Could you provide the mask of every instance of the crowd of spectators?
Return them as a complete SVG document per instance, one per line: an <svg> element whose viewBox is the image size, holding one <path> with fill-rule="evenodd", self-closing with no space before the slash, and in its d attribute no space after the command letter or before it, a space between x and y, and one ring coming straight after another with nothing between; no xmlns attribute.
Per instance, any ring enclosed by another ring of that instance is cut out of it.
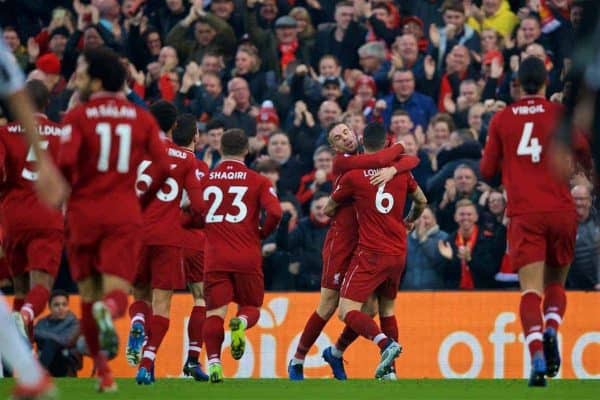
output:
<svg viewBox="0 0 600 400"><path fill-rule="evenodd" d="M135 9L139 2L131 0L0 0L0 22L4 39L29 79L41 79L52 92L46 114L55 121L79 99L73 88L77 58L83 49L107 46L120 53L129 73L125 91L129 99L145 107L160 98L174 103L180 112L194 113L202 135L195 154L212 168L220 161L220 136L228 128L242 128L250 137L248 164L272 180L286 214L278 230L262 244L267 290L318 290L320 285L321 251L329 220L322 211L333 185L332 158L325 133L329 124L342 119L360 136L366 123L380 120L388 130L390 142L403 141L407 153L420 157L420 165L412 172L431 203L408 237L407 270L401 287L408 289L460 289L469 286L460 280L462 267L472 269L475 290L514 287L516 277L506 256L506 198L498 179L493 187L479 180L479 165L491 115L520 98L516 76L521 58L532 56L543 60L549 74L546 97L562 102L564 77L570 66L573 34L581 21L581 8L576 0L199 0L148 0ZM591 187L582 170L572 184L580 222L576 255L569 281L569 288L600 290L600 230Z"/></svg>

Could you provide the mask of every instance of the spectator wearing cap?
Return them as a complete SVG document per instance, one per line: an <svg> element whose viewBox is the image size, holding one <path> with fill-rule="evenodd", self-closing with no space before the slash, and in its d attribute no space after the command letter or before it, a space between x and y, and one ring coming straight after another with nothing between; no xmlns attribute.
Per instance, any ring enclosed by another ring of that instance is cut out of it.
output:
<svg viewBox="0 0 600 400"><path fill-rule="evenodd" d="M400 6L404 15L414 16L415 17L422 21L424 27L429 27L433 24L441 27L443 23L443 18L440 10L444 0L413 1L409 0L400 0Z"/></svg>
<svg viewBox="0 0 600 400"><path fill-rule="evenodd" d="M313 158L314 164L314 169L310 172L302 176L299 189L296 195L298 200L304 209L304 211L308 211L308 207L316 192L324 192L328 194L332 192L333 184L335 178L332 172L333 160L335 153L329 146L325 145L319 147L315 150Z"/></svg>
<svg viewBox="0 0 600 400"><path fill-rule="evenodd" d="M50 92L49 103L46 109L46 114L48 118L56 122L60 122L62 111L66 110L72 90L66 90L67 82L61 74L61 62L57 56L53 53L47 53L38 58L35 64L36 70L43 73L43 81Z"/></svg>
<svg viewBox="0 0 600 400"><path fill-rule="evenodd" d="M279 129L280 121L276 110L273 106L272 102L266 100L260 108L256 118L256 135L249 138L249 157L248 161L250 161L262 153L265 153L266 146L271 135L275 133Z"/></svg>
<svg viewBox="0 0 600 400"><path fill-rule="evenodd" d="M470 26L478 32L486 28L491 28L499 32L504 37L510 37L514 28L519 24L519 18L511 11L509 2L506 0L483 0L480 8L472 4L471 9L470 16L467 22Z"/></svg>
<svg viewBox="0 0 600 400"><path fill-rule="evenodd" d="M61 61L63 57L66 49L67 41L70 35L70 31L66 27L62 26L54 29L49 33L48 50L57 56Z"/></svg>
<svg viewBox="0 0 600 400"><path fill-rule="evenodd" d="M383 114L384 123L386 127L389 127L392 113L397 110L401 109L408 112L415 126L420 126L424 130L428 125L430 118L438 112L437 108L431 97L415 91L416 86L414 73L409 69L398 69L393 72L392 77L392 93L383 98L386 104Z"/></svg>
<svg viewBox="0 0 600 400"><path fill-rule="evenodd" d="M387 60L386 49L383 43L379 42L369 42L360 47L358 51L360 63L362 70L365 74L370 76L374 79L377 89L375 94L387 92L389 79L388 76L391 66L390 62Z"/></svg>
<svg viewBox="0 0 600 400"><path fill-rule="evenodd" d="M221 158L221 138L224 132L224 125L220 120L213 119L207 123L206 127L207 139L207 143L200 149L196 151L196 157L206 163L210 169L213 169L219 162Z"/></svg>
<svg viewBox="0 0 600 400"><path fill-rule="evenodd" d="M202 9L201 3L191 7L188 15L174 26L167 36L166 41L167 45L173 46L177 51L180 59L186 62L191 61L201 62L204 53L209 52L220 54L227 60L232 58L235 47L236 39L233 30L229 24L213 14ZM193 39L187 37L188 31L191 26L193 30Z"/></svg>
<svg viewBox="0 0 600 400"><path fill-rule="evenodd" d="M339 104L342 109L345 109L348 105L350 99L348 98L347 94L342 91L341 86L340 79L332 77L330 78L326 78L321 85L321 96L323 100L335 101Z"/></svg>
<svg viewBox="0 0 600 400"><path fill-rule="evenodd" d="M235 58L235 65L231 72L231 76L244 78L248 83L253 97L257 102L261 102L269 97L269 94L275 87L268 87L269 83L267 81L267 74L261 70L261 60L256 48L254 46L244 45L238 48Z"/></svg>
<svg viewBox="0 0 600 400"><path fill-rule="evenodd" d="M235 77L229 81L227 86L228 90L228 96L224 99L222 108L214 118L221 120L225 125L226 129L238 128L244 130L248 136L254 136L256 133L256 116L259 109L253 103L247 81L242 78Z"/></svg>
<svg viewBox="0 0 600 400"><path fill-rule="evenodd" d="M417 40L418 48L419 53L426 54L429 46L429 40L425 34L423 21L419 17L410 15L402 18L402 34L409 34L414 36Z"/></svg>
<svg viewBox="0 0 600 400"><path fill-rule="evenodd" d="M440 28L433 27L432 30L430 51L432 55L436 60L437 69L441 73L446 67L446 59L450 51L457 45L463 45L470 51L477 53L481 51L480 39L478 33L470 26L466 24L466 17L464 5L462 0L445 0L441 8L445 25Z"/></svg>
<svg viewBox="0 0 600 400"><path fill-rule="evenodd" d="M292 63L301 64L308 64L310 60L310 47L298 35L298 25L295 19L287 15L277 18L274 25L274 32L268 29L264 29L259 26L256 13L252 11L254 9L249 7L248 21L248 32L253 43L258 45L260 57L264 65L264 69L274 71L277 82L281 82L285 75L286 68Z"/></svg>
<svg viewBox="0 0 600 400"><path fill-rule="evenodd" d="M329 54L334 55L340 62L342 69L354 69L359 67L358 48L365 43L367 32L366 28L354 20L355 16L354 4L350 1L341 1L336 3L335 10L335 23L324 26L318 30L315 41L316 45L313 52L312 64L314 68L318 68L318 63L324 55Z"/></svg>
<svg viewBox="0 0 600 400"><path fill-rule="evenodd" d="M354 87L354 96L347 107L351 110L363 113L365 115L371 115L375 107L377 89L375 81L371 76L363 75L358 79L356 81Z"/></svg>

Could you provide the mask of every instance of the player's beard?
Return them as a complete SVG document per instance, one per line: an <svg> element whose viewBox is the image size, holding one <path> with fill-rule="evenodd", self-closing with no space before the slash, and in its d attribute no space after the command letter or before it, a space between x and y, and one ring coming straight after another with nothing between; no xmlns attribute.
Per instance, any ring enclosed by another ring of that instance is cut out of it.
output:
<svg viewBox="0 0 600 400"><path fill-rule="evenodd" d="M90 98L92 94L91 85L87 84L85 87L78 90L79 92L80 101L83 102L87 102Z"/></svg>

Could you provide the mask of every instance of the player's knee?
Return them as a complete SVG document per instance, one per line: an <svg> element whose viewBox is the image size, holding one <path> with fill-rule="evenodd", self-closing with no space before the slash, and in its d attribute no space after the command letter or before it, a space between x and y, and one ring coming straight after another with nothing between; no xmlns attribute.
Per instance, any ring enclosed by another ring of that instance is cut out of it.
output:
<svg viewBox="0 0 600 400"><path fill-rule="evenodd" d="M321 302L318 307L316 311L319 316L324 320L328 320L332 317L335 312L337 305L337 304L329 302Z"/></svg>

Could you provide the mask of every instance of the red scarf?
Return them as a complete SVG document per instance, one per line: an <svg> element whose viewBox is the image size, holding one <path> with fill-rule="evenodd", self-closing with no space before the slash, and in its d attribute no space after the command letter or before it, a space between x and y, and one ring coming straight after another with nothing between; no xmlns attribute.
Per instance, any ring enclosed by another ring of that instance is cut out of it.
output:
<svg viewBox="0 0 600 400"><path fill-rule="evenodd" d="M462 259L461 262L461 270L460 289L474 289L474 285L472 275L470 269L466 260ZM455 241L457 248L464 246L468 248L471 255L473 254L473 249L477 240L478 234L478 229L477 225L474 225L471 235L465 243L465 241L461 233L457 231L456 241Z"/></svg>
<svg viewBox="0 0 600 400"><path fill-rule="evenodd" d="M295 53L298 48L298 41L294 39L293 43L287 44L279 43L279 50L281 54L281 61L280 59L282 73L284 73L287 65L296 59Z"/></svg>

